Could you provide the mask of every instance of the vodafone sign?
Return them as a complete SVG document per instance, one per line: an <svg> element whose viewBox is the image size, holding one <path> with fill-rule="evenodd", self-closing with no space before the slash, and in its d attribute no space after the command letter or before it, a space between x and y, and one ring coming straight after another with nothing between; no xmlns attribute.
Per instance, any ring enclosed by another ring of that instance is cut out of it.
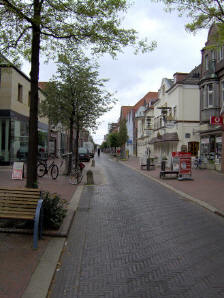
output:
<svg viewBox="0 0 224 298"><path fill-rule="evenodd" d="M210 124L215 125L223 125L224 124L223 121L223 117L219 116L211 116L210 120Z"/></svg>

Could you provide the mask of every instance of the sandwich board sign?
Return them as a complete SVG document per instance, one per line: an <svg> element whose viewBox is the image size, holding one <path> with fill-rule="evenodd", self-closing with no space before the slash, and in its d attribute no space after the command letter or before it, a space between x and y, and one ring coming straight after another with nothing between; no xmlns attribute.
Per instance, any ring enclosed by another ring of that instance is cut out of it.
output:
<svg viewBox="0 0 224 298"><path fill-rule="evenodd" d="M13 164L12 175L12 179L15 179L22 180L24 176L24 163L22 162L14 162Z"/></svg>

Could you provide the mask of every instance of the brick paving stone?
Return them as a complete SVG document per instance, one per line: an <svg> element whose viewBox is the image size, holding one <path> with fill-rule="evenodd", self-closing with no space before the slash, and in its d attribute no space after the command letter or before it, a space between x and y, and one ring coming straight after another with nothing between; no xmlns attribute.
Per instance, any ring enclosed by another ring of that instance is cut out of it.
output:
<svg viewBox="0 0 224 298"><path fill-rule="evenodd" d="M223 256L224 242L223 236L224 220L211 212L183 198L153 181L128 168L101 155L99 163L105 169L108 182L104 185L85 187L68 240L62 257L60 270L56 272L50 298L73 297L86 298L91 297L118 298L163 298L171 297L196 298L213 298L224 297L224 260Z"/></svg>

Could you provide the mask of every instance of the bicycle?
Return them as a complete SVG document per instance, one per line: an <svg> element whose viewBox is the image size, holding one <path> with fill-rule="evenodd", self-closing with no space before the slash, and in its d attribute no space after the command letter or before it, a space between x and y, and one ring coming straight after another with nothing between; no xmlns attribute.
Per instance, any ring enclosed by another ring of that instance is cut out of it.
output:
<svg viewBox="0 0 224 298"><path fill-rule="evenodd" d="M82 172L85 166L82 162L79 162L78 168L73 167L71 171L71 173L69 179L69 183L76 185L77 184L81 183L83 176Z"/></svg>
<svg viewBox="0 0 224 298"><path fill-rule="evenodd" d="M202 162L201 158L195 158L194 162L193 163L193 168L195 169L200 168L200 166Z"/></svg>
<svg viewBox="0 0 224 298"><path fill-rule="evenodd" d="M48 163L49 159L40 159L38 160L37 171L37 175L38 177L42 177L50 171L51 178L54 180L57 179L59 172L58 166L55 164L54 159L48 166Z"/></svg>

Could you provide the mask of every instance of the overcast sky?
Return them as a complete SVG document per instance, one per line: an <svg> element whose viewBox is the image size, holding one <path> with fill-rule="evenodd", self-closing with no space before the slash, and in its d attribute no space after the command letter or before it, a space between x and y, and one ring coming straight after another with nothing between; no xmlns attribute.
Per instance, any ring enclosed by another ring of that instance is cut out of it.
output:
<svg viewBox="0 0 224 298"><path fill-rule="evenodd" d="M101 78L107 78L111 80L107 83L108 89L113 92L117 91L116 98L119 100L113 110L104 115L99 121L100 123L99 128L93 136L95 142L99 144L103 141L103 137L107 132L108 122L117 122L120 114L120 107L123 105L133 105L137 102L149 91L158 91L163 77L172 78L175 72L190 72L193 68L201 63L201 50L204 46L207 38L207 30L201 31L194 35L185 31L184 25L188 19L178 17L176 12L168 13L164 12L164 5L160 3L153 3L148 0L135 0L136 3L129 9L125 19L125 26L133 28L137 30L142 38L146 37L150 40L157 40L157 48L152 52L145 54L134 55L132 49L125 49L123 54L119 54L116 60L113 60L108 54L100 59L100 70ZM40 81L48 81L56 69L52 64L50 65L41 65L40 74Z"/></svg>

